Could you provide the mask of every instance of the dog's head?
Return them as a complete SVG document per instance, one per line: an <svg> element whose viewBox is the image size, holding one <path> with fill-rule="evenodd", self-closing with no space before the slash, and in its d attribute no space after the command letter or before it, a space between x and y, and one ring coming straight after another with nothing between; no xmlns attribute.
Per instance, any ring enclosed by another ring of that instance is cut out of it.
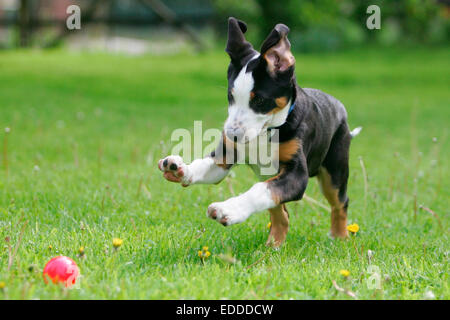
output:
<svg viewBox="0 0 450 320"><path fill-rule="evenodd" d="M226 50L231 59L228 71L228 99L229 103L228 116L224 128L225 133L229 139L236 142L245 143L251 141L270 127L276 127L282 125L288 116L290 104L293 103L293 85L295 61L290 49L290 43L287 37L289 28L283 24L277 24L262 44L259 54L245 38L244 34L248 28L245 23L234 18L228 18L228 38Z"/></svg>

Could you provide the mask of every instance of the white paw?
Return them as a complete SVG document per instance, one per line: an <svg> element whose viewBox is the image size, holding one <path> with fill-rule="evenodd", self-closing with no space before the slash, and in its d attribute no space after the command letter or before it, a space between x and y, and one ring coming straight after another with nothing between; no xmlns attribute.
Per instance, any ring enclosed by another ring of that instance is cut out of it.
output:
<svg viewBox="0 0 450 320"><path fill-rule="evenodd" d="M158 167L164 174L164 178L169 181L174 182L180 183L184 186L188 186L191 183L187 166L183 161L181 157L176 155L172 155L162 159L160 159L158 163Z"/></svg>
<svg viewBox="0 0 450 320"><path fill-rule="evenodd" d="M227 226L243 222L248 218L248 214L243 213L242 207L240 210L237 206L233 205L232 201L228 200L223 202L216 202L209 205L207 212L207 216L217 221L223 225Z"/></svg>

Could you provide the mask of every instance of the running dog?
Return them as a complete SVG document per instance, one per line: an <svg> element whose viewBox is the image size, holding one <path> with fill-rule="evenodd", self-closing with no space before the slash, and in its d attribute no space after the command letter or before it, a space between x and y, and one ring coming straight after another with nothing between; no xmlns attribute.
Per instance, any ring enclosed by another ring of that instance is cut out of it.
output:
<svg viewBox="0 0 450 320"><path fill-rule="evenodd" d="M283 24L277 24L262 44L260 52L256 51L244 36L248 26L243 22L231 17L228 21L228 37L226 50L231 60L228 69L228 117L225 123L221 140L217 149L205 158L195 160L190 164L185 164L180 156L172 155L160 160L158 166L167 180L186 186L197 184L214 184L224 179L235 163L229 163L227 154L233 151L236 160L237 144L246 144L262 134L274 129L278 129L278 174L255 184L246 192L222 202L216 202L209 205L206 215L226 226L243 222L254 213L268 209L270 213L271 228L267 244L277 247L283 243L288 232L289 218L285 203L302 199L310 177L317 177L322 191L331 207L331 229L330 233L333 238L344 238L348 237L347 226L347 213L349 201L347 194L347 183L349 175L349 150L351 139L360 132L361 127L350 131L347 122L347 114L344 105L335 98L319 90L299 87L294 73L295 61L288 38L289 28Z"/></svg>

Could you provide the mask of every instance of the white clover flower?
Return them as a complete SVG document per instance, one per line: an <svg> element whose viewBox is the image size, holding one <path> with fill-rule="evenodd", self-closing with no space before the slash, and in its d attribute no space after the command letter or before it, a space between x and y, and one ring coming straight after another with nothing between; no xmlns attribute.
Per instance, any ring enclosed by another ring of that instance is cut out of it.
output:
<svg viewBox="0 0 450 320"><path fill-rule="evenodd" d="M103 111L102 110L101 108L96 108L94 112L97 117L101 116Z"/></svg>
<svg viewBox="0 0 450 320"><path fill-rule="evenodd" d="M434 293L430 290L429 290L427 291L426 291L424 295L424 299L429 300L435 299L435 297Z"/></svg>
<svg viewBox="0 0 450 320"><path fill-rule="evenodd" d="M79 111L80 112L77 112L76 116L78 120L83 120L85 118L85 114L83 112Z"/></svg>
<svg viewBox="0 0 450 320"><path fill-rule="evenodd" d="M62 120L58 120L56 123L56 125L58 129L63 129L65 126L65 122Z"/></svg>

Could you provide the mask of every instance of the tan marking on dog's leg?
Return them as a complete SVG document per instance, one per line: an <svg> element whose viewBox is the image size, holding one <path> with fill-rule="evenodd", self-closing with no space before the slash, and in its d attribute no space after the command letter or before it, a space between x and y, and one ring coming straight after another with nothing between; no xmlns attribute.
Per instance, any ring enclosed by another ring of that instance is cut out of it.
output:
<svg viewBox="0 0 450 320"><path fill-rule="evenodd" d="M236 148L236 144L228 139L225 134L226 133L222 132L222 137L221 146L218 147L222 149L221 150L220 157L217 153L215 157L214 156L214 161L216 165L224 169L230 169L232 165L231 163L227 163L227 157L230 153L233 156L229 156L234 159L234 153L238 152L237 151Z"/></svg>
<svg viewBox="0 0 450 320"><path fill-rule="evenodd" d="M331 177L328 172L325 168L321 167L319 170L318 178L321 188L322 192L329 203L331 207L331 236L334 238L348 238L347 223L347 211L345 207L345 204L340 201L338 195L339 189L332 185Z"/></svg>
<svg viewBox="0 0 450 320"><path fill-rule="evenodd" d="M270 209L268 209L270 213L271 225L270 231L268 239L266 243L267 246L280 247L285 240L287 235L289 224L289 217L288 213L284 204L282 204Z"/></svg>
<svg viewBox="0 0 450 320"><path fill-rule="evenodd" d="M283 162L286 162L292 159L292 158L298 151L300 147L300 140L296 138L293 139L279 144L279 160Z"/></svg>
<svg viewBox="0 0 450 320"><path fill-rule="evenodd" d="M275 189L271 188L271 182L272 182L280 178L282 174L284 174L285 169L286 168L282 167L277 175L272 177L265 181L268 185L271 190L271 196L273 200L276 204L280 204L281 200L280 194L277 189Z"/></svg>

